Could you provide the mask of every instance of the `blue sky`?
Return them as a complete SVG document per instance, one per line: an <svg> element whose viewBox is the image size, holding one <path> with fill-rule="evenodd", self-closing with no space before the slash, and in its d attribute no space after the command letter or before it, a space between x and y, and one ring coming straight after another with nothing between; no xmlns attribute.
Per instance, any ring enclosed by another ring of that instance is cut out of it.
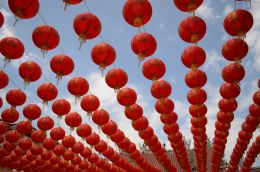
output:
<svg viewBox="0 0 260 172"><path fill-rule="evenodd" d="M71 74L63 78L58 85L59 93L59 97L67 98L73 106L71 110L80 112L84 120L88 121L85 114L80 108L78 104L74 105L74 98L68 92L66 87L69 79L78 75L86 77L90 84L90 92L98 96L101 101L101 107L108 110L111 118L115 120L128 137L137 143L141 142L136 132L132 129L131 124L124 115L123 108L117 103L114 91L107 86L102 78L97 66L92 61L90 55L92 47L101 41L100 37L86 42L80 51L78 38L73 29L73 20L76 15L87 10L83 2L74 6L69 6L66 11L63 10L64 4L57 0L53 1L40 1L40 12L46 22L57 29L60 35L61 40L58 48L48 52L43 60L40 50L33 44L31 36L32 32L38 25L44 24L39 15L31 19L19 21L13 28L14 18L8 7L6 1L1 1L0 8L5 17L6 23L0 30L0 38L12 35L17 37L25 44L26 52L23 57L8 64L5 70L15 85L10 82L8 86L4 89L0 90L0 96L4 99L6 93L9 89L18 87L23 88L23 82L18 73L18 67L24 61L29 60L33 60L40 64L44 73L40 80L29 85L25 91L32 101L40 104L41 100L36 95L37 86L43 82L47 82L46 78L53 83L56 83L55 75L51 70L49 66L49 61L54 55L64 53L68 55L74 59L76 70ZM107 68L105 72L116 66L124 69L128 74L129 80L127 85L134 88L138 94L138 103L142 105L144 109L144 113L149 120L150 124L155 130L161 142L166 143L169 148L169 143L162 129L162 125L159 119L159 115L154 108L155 99L151 96L150 91L151 81L145 79L141 72L141 67L137 67L138 62L135 55L131 50L130 43L133 36L138 33L137 29L127 24L124 20L122 14L122 9L124 1L117 0L109 1L96 0L94 1L86 1L91 12L98 16L102 23L102 29L101 34L105 42L109 43L115 48L117 55L115 64ZM167 69L166 75L163 78L172 84L173 91L171 97L174 101L175 105L175 110L179 116L178 122L180 126L180 129L187 139L191 139L190 126L190 116L188 112L189 105L186 99L186 95L189 90L184 81L184 77L188 70L181 62L180 56L184 48L190 45L181 40L178 35L178 27L180 22L190 14L185 13L178 11L171 0L166 1L150 0L153 8L153 14L149 23L144 27L146 32L150 33L157 39L157 50L153 56L161 59L165 62ZM203 47L208 55L205 63L201 69L205 71L208 77L208 81L205 87L204 87L208 94L208 99L206 104L208 108L208 116L207 134L212 140L214 129L215 117L218 110L217 103L220 99L218 91L219 87L223 82L221 75L221 69L228 63L221 55L221 48L225 40L232 38L225 33L222 23L225 15L233 10L234 6L233 1L221 0L222 1L206 0L196 13L206 21L207 27L207 32L203 40L199 42L199 46ZM260 1L253 1L251 10L248 3L238 3L238 7L242 7L248 9L253 13L255 22L253 27L248 34L245 40L250 47L249 53L242 63L246 71L246 75L244 79L241 83L241 93L238 99L239 106L235 114L235 118L232 124L225 154L228 160L233 148L240 126L248 112L248 107L252 102L252 95L257 89L256 82L260 75L260 14L259 10L260 6ZM49 106L45 110L43 115L49 115L55 118ZM254 132L254 138L259 135L259 131ZM98 129L95 125L89 122L96 131ZM5 103L1 111L9 106ZM19 110L23 109L23 106L17 109ZM26 104L31 103L28 99ZM3 66L3 59L0 65ZM21 113L20 120L23 118Z"/></svg>

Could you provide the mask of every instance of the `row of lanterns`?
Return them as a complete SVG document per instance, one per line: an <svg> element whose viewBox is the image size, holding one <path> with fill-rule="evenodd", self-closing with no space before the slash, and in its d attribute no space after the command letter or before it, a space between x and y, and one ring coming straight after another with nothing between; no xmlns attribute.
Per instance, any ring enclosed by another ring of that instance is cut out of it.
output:
<svg viewBox="0 0 260 172"><path fill-rule="evenodd" d="M206 32L206 25L203 19L195 15L195 10L200 7L204 0L199 0L183 2L176 0L174 0L175 5L180 11L187 12L192 12L194 15L186 18L180 23L178 30L180 38L185 42L195 44L184 49L181 58L182 62L187 68L192 69L185 75L185 82L187 86L191 89L187 95L187 98L190 104L189 111L192 117L191 120L192 128L191 126L191 131L193 135L194 143L194 147L196 158L198 171L203 172L207 171L207 138L206 131L207 117L206 119L207 108L205 104L204 104L207 98L207 93L201 88L206 84L207 80L206 74L202 70L198 69L201 65L202 66L206 59L206 54L204 50L200 47L196 45L204 36Z"/></svg>
<svg viewBox="0 0 260 172"><path fill-rule="evenodd" d="M246 43L243 39L248 31L252 28L253 22L253 18L250 12L243 9L236 9L228 14L225 18L223 23L225 31L230 35L237 38L232 38L224 43L222 50L222 54L225 59L232 62L224 67L222 70L222 77L225 83L221 85L220 89L220 93L223 98L219 101L218 105L220 110L217 115L217 121L214 126L216 126L213 147L213 153L211 161L211 171L219 171L220 164L225 150L225 147L229 133L229 129L234 118L234 112L237 108L237 104L236 97L238 97L240 93L240 89L239 82L244 78L245 74L245 70L240 62L246 56L248 51L248 47ZM230 162L231 166L236 164L236 165L228 169L231 171L236 171L238 163L237 165L235 160L238 156Z"/></svg>

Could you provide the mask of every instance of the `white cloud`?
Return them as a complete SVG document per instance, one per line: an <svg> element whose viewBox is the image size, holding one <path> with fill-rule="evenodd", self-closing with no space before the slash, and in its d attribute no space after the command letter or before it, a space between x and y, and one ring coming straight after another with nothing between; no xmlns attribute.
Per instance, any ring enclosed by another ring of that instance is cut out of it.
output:
<svg viewBox="0 0 260 172"><path fill-rule="evenodd" d="M12 14L3 8L0 9L0 10L2 13L4 17L5 21L1 29L0 30L0 39L1 39L7 36L15 36L15 33L13 29L11 29L13 28L9 26L8 23L10 23L10 19L12 15Z"/></svg>
<svg viewBox="0 0 260 172"><path fill-rule="evenodd" d="M203 68L206 70L212 70L209 72L215 72L219 73L221 68L220 66L222 61L223 63L224 61L224 60L222 56L215 50L210 50L212 51L207 52L207 56L206 61L204 66L203 64ZM215 71L212 71L213 70Z"/></svg>
<svg viewBox="0 0 260 172"><path fill-rule="evenodd" d="M223 15L224 17L228 15L227 14L234 10L234 6L233 8L234 4L228 4L225 8L223 12Z"/></svg>
<svg viewBox="0 0 260 172"><path fill-rule="evenodd" d="M204 3L200 6L196 12L204 19L210 22L214 23L215 20L220 18L221 16L218 15L214 10L210 1L204 1Z"/></svg>

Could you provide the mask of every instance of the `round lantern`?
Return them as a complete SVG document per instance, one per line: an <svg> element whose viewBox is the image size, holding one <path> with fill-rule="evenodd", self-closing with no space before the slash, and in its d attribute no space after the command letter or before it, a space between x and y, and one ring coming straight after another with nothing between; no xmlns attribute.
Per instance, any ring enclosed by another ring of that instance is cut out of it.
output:
<svg viewBox="0 0 260 172"><path fill-rule="evenodd" d="M201 117L205 116L207 112L207 108L205 104L200 104L202 105L197 104L195 105L190 105L189 110L190 114L194 117Z"/></svg>
<svg viewBox="0 0 260 172"><path fill-rule="evenodd" d="M81 77L75 77L71 79L70 79L68 83L67 88L70 93L75 96L75 103L77 103L77 99L80 99L80 97L87 93L89 89L89 84L87 80L85 78Z"/></svg>
<svg viewBox="0 0 260 172"><path fill-rule="evenodd" d="M35 45L39 48L40 48L43 53L43 55L48 51L53 49L57 47L60 41L60 39L59 34L57 30L51 26L47 25L41 25L34 29L33 33L32 34L32 38Z"/></svg>
<svg viewBox="0 0 260 172"><path fill-rule="evenodd" d="M12 123L16 122L19 118L19 114L17 110L13 108L8 108L10 109L7 109L3 111L2 112L1 117L3 121L8 123Z"/></svg>
<svg viewBox="0 0 260 172"><path fill-rule="evenodd" d="M138 131L142 131L146 129L149 125L149 123L146 117L144 116L140 117L139 119L132 121L132 125L134 129Z"/></svg>
<svg viewBox="0 0 260 172"><path fill-rule="evenodd" d="M175 0L173 1L175 5L180 11L187 12L193 12L198 8L200 7L203 2L203 0L189 0L185 1L179 0Z"/></svg>
<svg viewBox="0 0 260 172"><path fill-rule="evenodd" d="M29 84L31 82L38 81L36 80L40 79L42 72L41 68L38 64L33 61L25 61L27 62L23 62L19 67L19 74L24 80L24 82L25 86Z"/></svg>
<svg viewBox="0 0 260 172"><path fill-rule="evenodd" d="M1 11L0 14L0 28L3 26L4 22L4 17Z"/></svg>
<svg viewBox="0 0 260 172"><path fill-rule="evenodd" d="M155 58L152 58L148 60L143 64L142 71L143 74L147 79L152 80L157 80L164 76L164 75L166 71L166 67L163 61L159 59Z"/></svg>
<svg viewBox="0 0 260 172"><path fill-rule="evenodd" d="M154 97L157 99L163 99L168 97L169 96L170 96L172 89L170 83L164 80L160 80L153 82L153 83L151 87L151 93L153 96Z"/></svg>
<svg viewBox="0 0 260 172"><path fill-rule="evenodd" d="M86 111L89 116L91 115L91 113L99 108L100 102L98 98L99 97L94 96L96 95L90 94L92 95L87 95L83 97L82 97L80 105L83 110Z"/></svg>
<svg viewBox="0 0 260 172"><path fill-rule="evenodd" d="M62 76L68 75L73 72L74 67L74 63L72 59L69 56L62 54L58 55L57 55L52 58L50 62L50 67L53 72L56 73L57 83L58 85L59 80L62 79Z"/></svg>
<svg viewBox="0 0 260 172"><path fill-rule="evenodd" d="M238 97L240 93L240 88L238 84L236 83L225 83L223 84L222 84L219 91L222 97L226 99L229 99Z"/></svg>
<svg viewBox="0 0 260 172"><path fill-rule="evenodd" d="M53 100L57 97L58 93L58 91L56 87L51 83L44 83L40 85L37 90L37 95L43 100L43 104L47 104L49 102L47 101L51 101Z"/></svg>
<svg viewBox="0 0 260 172"><path fill-rule="evenodd" d="M192 45L194 46L190 46L184 49L181 56L182 63L188 68L194 69L199 67L203 65L206 59L206 54L204 50L200 47L196 45Z"/></svg>
<svg viewBox="0 0 260 172"><path fill-rule="evenodd" d="M42 117L38 120L37 125L40 130L46 131L52 129L54 125L54 120L48 116L44 116L46 117Z"/></svg>
<svg viewBox="0 0 260 172"><path fill-rule="evenodd" d="M52 105L52 111L57 115L59 119L63 118L61 117L69 113L71 109L71 106L69 102L65 99L57 99L59 100L55 100Z"/></svg>
<svg viewBox="0 0 260 172"><path fill-rule="evenodd" d="M113 142L118 143L119 143L124 140L125 136L123 132L119 129L118 129L116 133L110 136L110 138Z"/></svg>
<svg viewBox="0 0 260 172"><path fill-rule="evenodd" d="M70 128L72 130L76 127L77 127L81 124L82 120L81 115L76 112L70 112L70 113L66 115L65 120L66 123Z"/></svg>
<svg viewBox="0 0 260 172"><path fill-rule="evenodd" d="M97 109L99 110L94 111L92 115L92 119L94 123L98 125L100 127L107 123L109 120L109 114L106 110L102 109Z"/></svg>
<svg viewBox="0 0 260 172"><path fill-rule="evenodd" d="M102 28L100 20L93 14L88 12L84 12L76 16L73 23L74 30L79 37L80 43L80 47L81 49L82 43L85 43L87 39L93 39L99 35L101 31L101 27Z"/></svg>
<svg viewBox="0 0 260 172"><path fill-rule="evenodd" d="M163 114L168 114L172 112L174 108L174 104L172 100L168 98L166 98L162 100L157 100L155 104L155 108L158 113Z"/></svg>
<svg viewBox="0 0 260 172"><path fill-rule="evenodd" d="M124 112L126 117L131 120L135 120L139 118L143 115L143 110L141 106L135 103L134 104L126 108L125 107L125 112Z"/></svg>
<svg viewBox="0 0 260 172"><path fill-rule="evenodd" d="M54 149L56 145L56 141L51 138L45 138L42 143L42 145L45 149L49 150L53 150Z"/></svg>
<svg viewBox="0 0 260 172"><path fill-rule="evenodd" d="M66 10L68 5L75 5L80 3L81 2L83 1L81 0L63 0L64 4L65 2L64 10Z"/></svg>
<svg viewBox="0 0 260 172"><path fill-rule="evenodd" d="M6 95L6 99L9 104L13 107L20 106L24 104L26 100L26 95L22 90L18 89L12 89L14 90L9 90Z"/></svg>
<svg viewBox="0 0 260 172"><path fill-rule="evenodd" d="M32 132L31 137L32 141L37 142L35 143L39 143L43 141L46 137L46 135L44 131L42 130L36 130Z"/></svg>
<svg viewBox="0 0 260 172"><path fill-rule="evenodd" d="M161 119L162 123L167 124L171 124L176 122L178 118L177 114L174 112L172 112L168 114L162 114L160 117L160 121Z"/></svg>
<svg viewBox="0 0 260 172"><path fill-rule="evenodd" d="M30 120L34 120L40 117L41 115L41 111L40 107L36 104L30 104L26 105L23 109L23 113L26 118Z"/></svg>
<svg viewBox="0 0 260 172"><path fill-rule="evenodd" d="M143 32L144 33L140 33L134 36L131 41L131 45L132 51L136 54L140 64L141 61L145 58L150 56L153 55L156 50L157 46L157 44L156 40L151 34Z"/></svg>
<svg viewBox="0 0 260 172"><path fill-rule="evenodd" d="M100 138L94 131L93 133L89 135L86 139L87 143L92 146L93 146L99 143L100 139Z"/></svg>
<svg viewBox="0 0 260 172"><path fill-rule="evenodd" d="M72 148L72 150L73 152L78 154L82 152L84 149L84 145L82 143L78 141L79 142L76 142Z"/></svg>
<svg viewBox="0 0 260 172"><path fill-rule="evenodd" d="M198 70L192 70L188 72L185 77L185 82L188 87L193 88L198 88L202 87L206 84L207 80L207 76L204 71Z"/></svg>
<svg viewBox="0 0 260 172"><path fill-rule="evenodd" d="M140 27L146 24L150 19L152 15L152 7L149 1L147 0L127 0L124 5L123 10L123 16L126 22L131 25L135 27Z"/></svg>
<svg viewBox="0 0 260 172"><path fill-rule="evenodd" d="M77 127L76 131L77 135L83 139L84 139L89 136L92 132L92 128L87 124L81 124Z"/></svg>
<svg viewBox="0 0 260 172"><path fill-rule="evenodd" d="M187 98L190 104L194 105L198 104L202 104L206 101L207 97L207 96L206 92L202 89L191 89L187 95Z"/></svg>
<svg viewBox="0 0 260 172"><path fill-rule="evenodd" d="M133 89L126 87L120 90L119 91L117 94L117 101L118 101L120 105L128 107L132 105L136 102L137 98L137 94L136 93Z"/></svg>
<svg viewBox="0 0 260 172"><path fill-rule="evenodd" d="M226 16L224 20L224 24L223 24L226 31L226 32L232 36L243 36L252 28L253 24L253 18L252 14L248 11L243 9L237 9L231 12Z"/></svg>
<svg viewBox="0 0 260 172"><path fill-rule="evenodd" d="M8 85L9 81L9 78L7 74L2 70L0 70L0 89L4 88Z"/></svg>
<svg viewBox="0 0 260 172"><path fill-rule="evenodd" d="M230 63L232 64L229 64L223 68L222 72L222 76L223 80L229 83L234 83L239 82L243 79L245 75L245 71L243 66L239 64L235 63Z"/></svg>
<svg viewBox="0 0 260 172"><path fill-rule="evenodd" d="M108 86L114 89L115 89L115 91L119 90L121 88L126 85L127 81L128 81L128 77L126 72L123 69L119 68L114 68L110 70L106 73L105 80Z"/></svg>
<svg viewBox="0 0 260 172"><path fill-rule="evenodd" d="M1 97L0 98L0 107L1 109L3 105L3 101Z"/></svg>
<svg viewBox="0 0 260 172"><path fill-rule="evenodd" d="M0 51L3 56L4 56L6 63L5 65L11 61L12 60L18 59L22 57L25 51L23 43L18 39L14 37L4 37L0 42Z"/></svg>
<svg viewBox="0 0 260 172"><path fill-rule="evenodd" d="M62 144L57 144L53 150L53 153L57 155L57 156L61 156L65 153L65 149Z"/></svg>
<svg viewBox="0 0 260 172"><path fill-rule="evenodd" d="M65 137L65 133L66 134L64 129L60 127L55 127L57 128L52 128L50 132L50 137L54 140L58 140L56 141L61 140Z"/></svg>
<svg viewBox="0 0 260 172"><path fill-rule="evenodd" d="M32 143L31 139L24 137L26 138L21 138L18 143L19 147L24 150L27 150L31 148L32 147Z"/></svg>
<svg viewBox="0 0 260 172"><path fill-rule="evenodd" d="M27 0L22 3L16 0L8 0L8 4L10 9L14 14L17 18L26 19L32 18L38 13L39 9L39 4L38 0Z"/></svg>
<svg viewBox="0 0 260 172"><path fill-rule="evenodd" d="M30 121L24 120L22 121L21 121L17 124L16 129L20 134L30 134L32 130L32 125Z"/></svg>
<svg viewBox="0 0 260 172"><path fill-rule="evenodd" d="M200 41L204 36L206 32L206 25L204 21L204 20L199 17L195 16L191 16L186 18L180 23L180 25L178 29L179 35L183 41L190 43L196 43Z"/></svg>
<svg viewBox="0 0 260 172"><path fill-rule="evenodd" d="M110 119L107 123L102 126L102 129L103 133L107 134L106 135L110 136L116 133L117 129L118 129L117 124L113 121L111 120Z"/></svg>
<svg viewBox="0 0 260 172"><path fill-rule="evenodd" d="M65 136L62 140L62 145L67 148L69 148L73 147L76 142L75 138L73 136L69 135L67 136Z"/></svg>
<svg viewBox="0 0 260 172"><path fill-rule="evenodd" d="M92 61L99 66L99 69L101 69L102 72L106 67L110 65L115 61L116 57L116 53L115 49L109 44L103 42L96 45L92 48L91 53Z"/></svg>
<svg viewBox="0 0 260 172"><path fill-rule="evenodd" d="M254 93L253 98L254 103L258 105L259 107L260 105L260 90L258 90L258 91Z"/></svg>

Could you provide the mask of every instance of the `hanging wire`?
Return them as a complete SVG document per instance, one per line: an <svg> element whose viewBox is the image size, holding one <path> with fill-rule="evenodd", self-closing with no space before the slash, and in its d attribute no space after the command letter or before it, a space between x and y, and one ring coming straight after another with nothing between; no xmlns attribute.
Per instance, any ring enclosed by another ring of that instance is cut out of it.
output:
<svg viewBox="0 0 260 172"><path fill-rule="evenodd" d="M88 12L90 12L90 10L87 4L86 0L83 1L86 7Z"/></svg>
<svg viewBox="0 0 260 172"><path fill-rule="evenodd" d="M48 24L47 23L39 11L38 13L39 15L44 24Z"/></svg>

